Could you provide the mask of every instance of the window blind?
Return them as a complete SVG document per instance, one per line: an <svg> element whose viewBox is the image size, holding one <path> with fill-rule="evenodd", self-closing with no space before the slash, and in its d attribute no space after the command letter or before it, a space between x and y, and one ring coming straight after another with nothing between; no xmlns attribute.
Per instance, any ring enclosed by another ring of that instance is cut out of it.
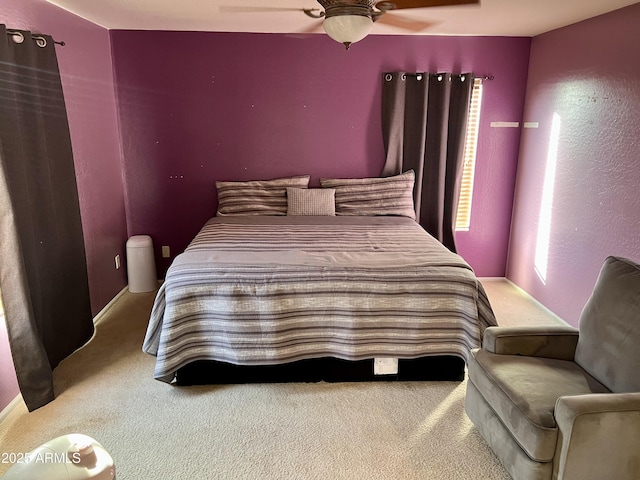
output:
<svg viewBox="0 0 640 480"><path fill-rule="evenodd" d="M462 177L455 228L456 231L468 231L470 227L471 212L476 159L476 154L482 95L483 78L475 78L471 101L465 143L463 173Z"/></svg>

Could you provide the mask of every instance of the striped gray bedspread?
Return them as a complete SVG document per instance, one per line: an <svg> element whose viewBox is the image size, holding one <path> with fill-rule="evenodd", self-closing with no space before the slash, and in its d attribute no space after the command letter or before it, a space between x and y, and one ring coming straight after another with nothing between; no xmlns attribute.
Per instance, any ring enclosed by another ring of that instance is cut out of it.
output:
<svg viewBox="0 0 640 480"><path fill-rule="evenodd" d="M467 263L459 256L450 252L412 220L404 217L257 217L215 217L206 224L184 252L175 258L156 297L142 350L156 356L155 379L171 383L180 367L197 360L215 360L241 365L279 364L304 359L326 357L356 360L378 357L413 358L436 355L454 355L466 360L470 349L480 346L483 330L496 322L484 289Z"/></svg>

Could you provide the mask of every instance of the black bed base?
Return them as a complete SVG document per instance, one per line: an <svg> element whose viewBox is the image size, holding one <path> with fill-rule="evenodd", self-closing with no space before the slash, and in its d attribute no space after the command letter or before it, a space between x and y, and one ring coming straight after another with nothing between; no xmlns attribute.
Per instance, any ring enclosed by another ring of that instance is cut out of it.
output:
<svg viewBox="0 0 640 480"><path fill-rule="evenodd" d="M397 381L463 381L465 373L465 363L461 358L453 356L438 356L436 357L423 357L416 359L400 359L398 363L398 373L393 375L374 375L373 360L349 361L329 357L316 359L302 360L279 365L251 366L242 366L216 361L195 361L179 369L176 376L176 383L183 386L192 385L262 383L320 382Z"/></svg>

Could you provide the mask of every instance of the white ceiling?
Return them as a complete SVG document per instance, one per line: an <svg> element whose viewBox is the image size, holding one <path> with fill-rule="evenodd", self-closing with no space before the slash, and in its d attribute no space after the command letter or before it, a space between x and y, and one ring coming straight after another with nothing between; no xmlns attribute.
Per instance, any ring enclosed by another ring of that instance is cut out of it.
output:
<svg viewBox="0 0 640 480"><path fill-rule="evenodd" d="M162 30L276 33L322 32L320 20L315 20L304 15L302 8L321 8L316 0L77 0L45 0L107 29ZM371 34L394 34L532 36L636 3L639 0L481 0L481 5L411 9L406 9L385 14L385 22L377 21ZM388 25L393 22L408 25L412 22L422 22L429 25L417 32ZM255 7L256 11L242 11L242 7Z"/></svg>

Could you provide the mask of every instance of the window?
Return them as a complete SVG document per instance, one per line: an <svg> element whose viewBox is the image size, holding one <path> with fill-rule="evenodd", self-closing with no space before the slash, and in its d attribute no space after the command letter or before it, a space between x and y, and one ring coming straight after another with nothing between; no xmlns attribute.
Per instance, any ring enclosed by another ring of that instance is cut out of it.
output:
<svg viewBox="0 0 640 480"><path fill-rule="evenodd" d="M463 172L455 228L456 231L468 231L470 226L472 199L476 156L476 152L482 96L482 79L477 77L474 81L467 128L465 144Z"/></svg>

